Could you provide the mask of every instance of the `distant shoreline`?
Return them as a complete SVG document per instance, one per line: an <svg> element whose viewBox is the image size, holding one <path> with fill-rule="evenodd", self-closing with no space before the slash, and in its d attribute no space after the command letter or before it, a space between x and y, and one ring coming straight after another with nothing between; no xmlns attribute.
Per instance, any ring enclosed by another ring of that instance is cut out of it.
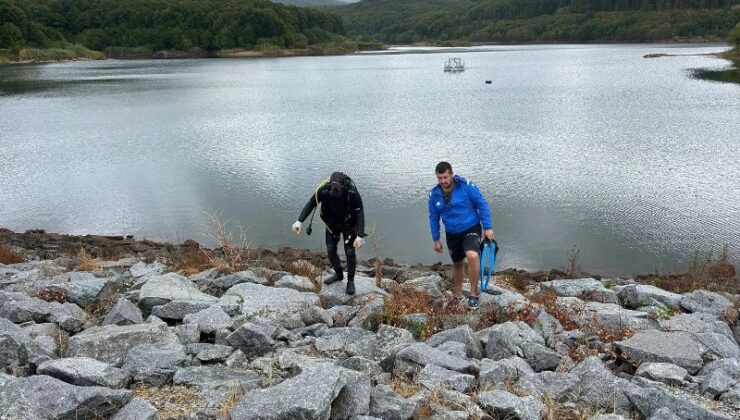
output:
<svg viewBox="0 0 740 420"><path fill-rule="evenodd" d="M723 39L681 39L677 40L658 40L637 42L621 41L588 41L572 42L568 41L512 42L455 42L398 44L388 45L380 49L367 49L352 51L330 48L325 50L308 48L258 50L250 49L234 49L214 51L195 49L189 51L171 50L150 51L136 48L93 53L100 54L93 57L68 57L13 60L8 57L0 57L0 64L27 64L50 63L70 61L86 61L116 59L130 60L161 59L245 58L265 58L288 57L317 56L334 56L358 54L395 54L420 53L420 51L397 51L404 48L441 48L463 52L468 48L475 47L550 45L640 45L661 44L668 45L691 44L699 45L703 44L720 45L727 42ZM721 53L709 53L700 55L713 55L719 58L732 59L725 56ZM682 54L661 54L654 56L677 56ZM439 51L428 51L434 53Z"/></svg>

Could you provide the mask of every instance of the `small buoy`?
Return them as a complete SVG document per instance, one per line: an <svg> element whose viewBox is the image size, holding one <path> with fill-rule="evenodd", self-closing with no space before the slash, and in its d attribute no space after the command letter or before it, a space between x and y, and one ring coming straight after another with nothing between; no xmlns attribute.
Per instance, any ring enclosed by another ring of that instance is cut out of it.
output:
<svg viewBox="0 0 740 420"><path fill-rule="evenodd" d="M486 80L485 82L486 84L490 84L493 82L490 80Z"/></svg>

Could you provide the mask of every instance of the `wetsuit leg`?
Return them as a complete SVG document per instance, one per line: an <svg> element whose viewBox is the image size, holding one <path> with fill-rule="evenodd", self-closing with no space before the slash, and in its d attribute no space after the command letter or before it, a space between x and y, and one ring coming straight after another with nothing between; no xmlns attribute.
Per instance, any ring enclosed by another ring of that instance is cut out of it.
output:
<svg viewBox="0 0 740 420"><path fill-rule="evenodd" d="M356 237L354 229L343 232L344 245L344 249L346 257L347 263L348 280L353 280L355 275L357 261L356 254L354 246L354 241Z"/></svg>
<svg viewBox="0 0 740 420"><path fill-rule="evenodd" d="M340 237L338 236L335 237L327 228L325 236L328 259L337 276L339 279L343 278L343 273L341 264L338 253L338 247L337 247Z"/></svg>

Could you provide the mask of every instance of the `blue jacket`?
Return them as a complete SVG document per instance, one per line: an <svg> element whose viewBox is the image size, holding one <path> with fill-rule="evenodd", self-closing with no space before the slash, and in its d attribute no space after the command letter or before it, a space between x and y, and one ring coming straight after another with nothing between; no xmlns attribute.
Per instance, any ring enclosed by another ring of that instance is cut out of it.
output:
<svg viewBox="0 0 740 420"><path fill-rule="evenodd" d="M440 229L439 220L441 216L447 233L453 234L462 232L478 223L482 224L484 230L493 229L491 214L489 206L478 187L473 183L462 177L455 175L454 180L455 184L449 204L445 203L441 187L437 185L430 190L428 203L430 228L433 240L436 241L440 239Z"/></svg>

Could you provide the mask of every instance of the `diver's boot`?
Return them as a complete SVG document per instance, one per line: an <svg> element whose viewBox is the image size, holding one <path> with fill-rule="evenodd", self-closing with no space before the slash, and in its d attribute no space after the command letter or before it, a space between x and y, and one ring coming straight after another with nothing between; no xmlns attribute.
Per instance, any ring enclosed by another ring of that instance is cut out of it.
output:
<svg viewBox="0 0 740 420"><path fill-rule="evenodd" d="M326 278L323 282L327 285L330 285L336 282L342 281L343 279L343 275L341 271L339 271L338 274L336 273L330 277Z"/></svg>
<svg viewBox="0 0 740 420"><path fill-rule="evenodd" d="M355 294L355 289L354 280L352 279L348 279L347 285L346 288L346 294L351 296Z"/></svg>

